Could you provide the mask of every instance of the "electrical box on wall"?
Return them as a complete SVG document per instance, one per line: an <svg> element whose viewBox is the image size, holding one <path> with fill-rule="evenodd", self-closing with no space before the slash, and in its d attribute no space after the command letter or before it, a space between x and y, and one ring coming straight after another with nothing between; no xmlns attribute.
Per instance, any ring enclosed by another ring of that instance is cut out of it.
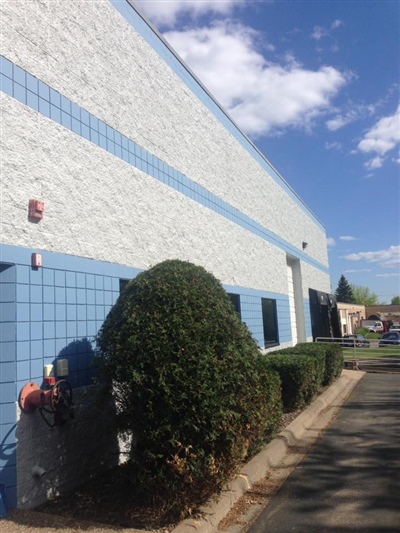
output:
<svg viewBox="0 0 400 533"><path fill-rule="evenodd" d="M44 215L44 202L39 200L31 199L29 201L29 218L35 219L38 220L42 219Z"/></svg>

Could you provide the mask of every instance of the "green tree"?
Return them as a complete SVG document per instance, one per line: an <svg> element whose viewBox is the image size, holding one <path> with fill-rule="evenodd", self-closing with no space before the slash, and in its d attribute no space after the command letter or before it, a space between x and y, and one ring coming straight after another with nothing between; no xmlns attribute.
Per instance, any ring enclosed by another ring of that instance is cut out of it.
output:
<svg viewBox="0 0 400 533"><path fill-rule="evenodd" d="M397 296L393 297L391 301L391 305L400 305L400 296Z"/></svg>
<svg viewBox="0 0 400 533"><path fill-rule="evenodd" d="M338 284L337 288L335 292L335 295L338 301L344 303L356 303L353 292L351 286L348 282L344 275L341 275Z"/></svg>
<svg viewBox="0 0 400 533"><path fill-rule="evenodd" d="M378 296L374 293L372 293L368 287L359 286L352 284L350 284L353 293L356 304L368 306L374 306L379 304Z"/></svg>

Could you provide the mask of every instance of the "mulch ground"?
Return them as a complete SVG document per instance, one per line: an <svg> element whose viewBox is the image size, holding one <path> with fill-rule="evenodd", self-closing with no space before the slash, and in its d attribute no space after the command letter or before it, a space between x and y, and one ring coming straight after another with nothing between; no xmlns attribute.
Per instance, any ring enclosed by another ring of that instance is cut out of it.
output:
<svg viewBox="0 0 400 533"><path fill-rule="evenodd" d="M154 502L146 503L137 498L135 487L131 484L126 464L97 476L86 483L78 487L70 493L59 497L37 508L37 512L79 520L106 524L118 528L129 528L156 532L169 533L179 522L179 518L172 515L169 508L158 504ZM279 431L288 425L302 410L284 414Z"/></svg>
<svg viewBox="0 0 400 533"><path fill-rule="evenodd" d="M168 507L146 503L137 498L134 488L130 482L125 465L121 465L92 479L66 495L59 497L35 509L42 513L48 513L59 516L73 517L78 519L127 528L133 528L147 530L159 530L166 533L172 530L177 524L177 517L172 517Z"/></svg>
<svg viewBox="0 0 400 533"><path fill-rule="evenodd" d="M122 465L114 469L97 476L86 483L76 488L71 492L46 503L32 511L26 511L17 509L9 512L7 518L1 521L0 530L5 533L34 532L52 532L73 533L83 531L98 533L113 531L129 532L138 531L144 531L156 533L169 533L178 525L179 519L171 514L170 509L153 503L145 503L138 498L135 490L135 486L131 484L126 465ZM297 411L283 415L279 431L288 425L302 411Z"/></svg>

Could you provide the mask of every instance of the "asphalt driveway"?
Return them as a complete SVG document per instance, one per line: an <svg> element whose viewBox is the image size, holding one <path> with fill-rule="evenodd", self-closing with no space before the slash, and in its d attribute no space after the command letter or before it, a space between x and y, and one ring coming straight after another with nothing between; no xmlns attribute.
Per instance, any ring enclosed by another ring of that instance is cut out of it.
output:
<svg viewBox="0 0 400 533"><path fill-rule="evenodd" d="M385 374L373 373L367 375L360 381L328 430L320 437L303 462L290 476L278 494L262 513L256 523L249 529L249 533L354 533L400 533L400 374Z"/></svg>

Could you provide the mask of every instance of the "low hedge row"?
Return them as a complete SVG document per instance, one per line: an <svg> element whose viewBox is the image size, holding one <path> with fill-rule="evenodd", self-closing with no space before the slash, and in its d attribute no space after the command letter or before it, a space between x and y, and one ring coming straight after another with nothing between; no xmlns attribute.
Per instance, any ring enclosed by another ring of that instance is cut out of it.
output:
<svg viewBox="0 0 400 533"><path fill-rule="evenodd" d="M281 380L282 398L284 410L289 411L299 409L310 403L320 388L331 383L340 375L344 364L342 348L335 344L326 343L320 344L303 343L290 348L277 351L261 356L261 364L265 370L270 369L278 372Z"/></svg>
<svg viewBox="0 0 400 533"><path fill-rule="evenodd" d="M300 343L290 349L291 353L302 355L314 356L323 358L325 362L325 367L324 376L322 384L324 386L331 384L336 379L340 376L342 370L344 365L343 351L340 345L333 343Z"/></svg>
<svg viewBox="0 0 400 533"><path fill-rule="evenodd" d="M251 457L261 449L268 442L274 437L281 423L283 411L283 403L281 391L281 379L279 373L270 368L265 367L262 363L262 359L258 358L256 361L260 378L262 395L259 399L259 405L262 405L262 427L263 431L249 443L249 447L246 458Z"/></svg>
<svg viewBox="0 0 400 533"><path fill-rule="evenodd" d="M299 357L294 354L283 354L275 353L272 355L266 355L262 357L265 369L271 369L279 373L281 381L282 398L284 410L289 411L295 410L303 407L308 404L321 386L322 364L318 359L309 356Z"/></svg>

